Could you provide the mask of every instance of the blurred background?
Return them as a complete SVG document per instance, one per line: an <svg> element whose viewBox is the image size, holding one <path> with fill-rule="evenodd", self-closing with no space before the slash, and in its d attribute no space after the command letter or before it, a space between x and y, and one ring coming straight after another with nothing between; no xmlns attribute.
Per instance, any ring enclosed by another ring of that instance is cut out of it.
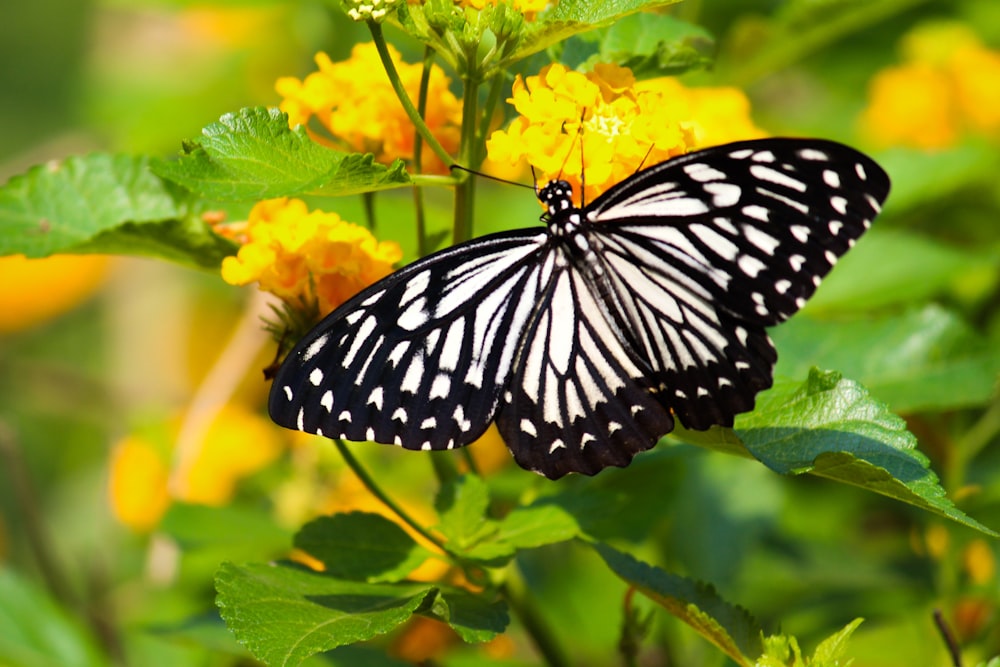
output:
<svg viewBox="0 0 1000 667"><path fill-rule="evenodd" d="M349 508L378 509L324 443L280 431L265 418L262 372L275 353L258 323L267 308L253 292L225 285L217 275L140 259L87 256L0 262L0 665L254 665L216 618L211 577L221 560L260 560L287 555L293 530L316 514ZM690 85L734 85L749 93L755 123L771 133L835 138L868 151L887 167L895 182L880 237L850 256L803 315L775 332L784 375L801 380L812 364L844 371L905 416L950 496L972 517L1000 530L1000 411L996 391L1000 338L1000 4L992 0L705 0L678 4L675 15L703 26L715 38L718 58L713 68L687 75ZM996 540L875 495L808 478L781 478L757 464L678 445L639 458L628 471L603 472L610 485L644 478L663 495L636 503L644 558L715 585L727 599L750 609L770 628L798 635L807 648L859 615L867 618L850 644L855 666L950 665L931 613L939 608L965 650L966 665L1000 654L1000 596ZM48 160L95 150L168 156L226 111L279 102L273 83L280 76L306 76L319 49L341 60L365 33L322 1L14 0L0 10L0 182ZM531 553L521 565L590 664L610 664L620 625L586 609L619 610L623 590L591 555L568 546ZM388 642L391 659L344 651L316 664L405 664L432 657L446 664L534 664L515 633L481 649L446 651L456 640L435 626L415 624ZM429 517L434 481L425 458L371 446L357 450L419 514ZM648 664L726 665L713 648L662 614ZM485 220L483 229L522 226L537 220L537 203L489 183L482 189L482 211L506 211L512 218ZM497 441L475 446L498 494L522 492L526 482ZM408 198L379 198L386 219L407 208ZM199 411L213 390L231 398L222 410ZM360 219L360 203L336 202L343 217ZM420 48L394 39L411 62ZM559 574L589 572L585 587ZM537 72L543 55L524 68Z"/></svg>

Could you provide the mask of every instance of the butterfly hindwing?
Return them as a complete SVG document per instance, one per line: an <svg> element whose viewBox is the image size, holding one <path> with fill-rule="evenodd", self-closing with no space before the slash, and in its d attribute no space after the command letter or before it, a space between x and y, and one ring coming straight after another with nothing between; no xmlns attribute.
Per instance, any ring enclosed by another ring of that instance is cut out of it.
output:
<svg viewBox="0 0 1000 667"><path fill-rule="evenodd" d="M535 303L524 295L538 291L538 260L547 236L537 231L517 231L497 234L446 250L413 263L364 291L330 314L291 351L275 379L268 408L274 421L287 427L332 437L400 445L409 449L446 449L466 445L483 433L493 418L499 395L517 351L517 344Z"/></svg>
<svg viewBox="0 0 1000 667"><path fill-rule="evenodd" d="M539 299L539 309L525 330L521 356L517 361L496 418L499 430L519 465L554 479L573 471L593 475L607 466L626 466L636 454L655 445L659 437L673 429L673 418L652 396L644 365L631 355L616 332L585 269L571 265L558 248L549 259L552 276Z"/></svg>

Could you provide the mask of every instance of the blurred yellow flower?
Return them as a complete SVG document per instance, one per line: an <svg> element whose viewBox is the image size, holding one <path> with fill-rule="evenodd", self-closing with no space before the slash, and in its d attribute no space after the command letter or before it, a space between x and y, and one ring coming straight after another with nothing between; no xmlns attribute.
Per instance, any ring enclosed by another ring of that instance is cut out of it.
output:
<svg viewBox="0 0 1000 667"><path fill-rule="evenodd" d="M111 455L108 486L109 501L114 515L118 521L132 529L141 532L149 531L156 526L169 506L170 502L167 487L169 472L165 454L150 441L138 436L127 436L115 445Z"/></svg>
<svg viewBox="0 0 1000 667"><path fill-rule="evenodd" d="M144 532L155 528L173 501L219 506L231 501L238 482L273 462L285 448L279 433L267 419L243 406L233 404L225 406L215 418L187 460L173 461L176 457L172 445L154 441L150 436L133 434L125 437L114 446L109 463L108 490L109 502L114 516L123 524L137 531ZM179 430L179 420L171 420L161 429L162 441L168 443L175 441Z"/></svg>
<svg viewBox="0 0 1000 667"><path fill-rule="evenodd" d="M869 100L860 120L862 130L874 144L882 146L901 145L924 149L940 149L955 145L964 134L972 133L997 138L1000 128L1000 52L987 49L971 29L964 25L955 23L932 23L916 29L903 38L901 47L904 63L887 68L876 74L869 85Z"/></svg>
<svg viewBox="0 0 1000 667"><path fill-rule="evenodd" d="M338 215L317 210L309 211L305 203L296 199L276 199L259 202L251 211L245 228L223 227L219 230L243 244L236 256L224 259L221 270L223 279L232 285L243 285L258 281L261 289L275 294L294 307L305 308L316 302L321 314L326 314L364 288L389 274L393 264L401 259L403 253L395 242L387 241L379 242L366 228L341 220Z"/></svg>
<svg viewBox="0 0 1000 667"><path fill-rule="evenodd" d="M528 16L529 18L546 8L548 6L557 4L556 0L513 0L512 5L515 9ZM462 0L459 4L477 9L482 9L488 5L494 5L498 4L498 0Z"/></svg>
<svg viewBox="0 0 1000 667"><path fill-rule="evenodd" d="M634 173L640 166L654 164L696 148L733 140L764 136L749 118L749 104L742 92L731 88L693 90L668 77L637 83L630 69L610 64L597 65L590 73L575 72L558 63L544 67L538 76L516 77L510 101L519 113L507 129L495 132L487 143L490 160L511 164L524 160L536 168L540 183L559 176L572 184L579 200L582 171L586 180L585 200L589 202L609 187Z"/></svg>
<svg viewBox="0 0 1000 667"><path fill-rule="evenodd" d="M303 81L290 76L276 81L275 89L283 98L279 108L288 114L290 125L306 125L313 117L332 136L324 136L309 130L314 140L339 149L373 153L379 162L388 163L397 158L413 161L415 129L395 94L373 43L355 45L349 60L335 63L323 52L318 53L315 58L320 71L309 74ZM424 120L433 135L450 154L458 150L461 126L461 102L449 91L450 80L436 64L431 69ZM415 104L418 98L423 65L403 63L401 55L390 44L389 51L405 90ZM426 173L448 173L448 168L429 150L423 150L421 170Z"/></svg>
<svg viewBox="0 0 1000 667"><path fill-rule="evenodd" d="M238 481L262 469L274 461L283 450L283 442L271 422L255 412L239 405L231 404L223 408L209 427L192 460L182 463L183 467L177 477L173 494L176 499L190 503L218 506L227 503L232 497Z"/></svg>
<svg viewBox="0 0 1000 667"><path fill-rule="evenodd" d="M22 255L0 256L0 285L8 286L0 292L0 332L15 331L31 327L69 310L79 304L98 289L107 273L110 257L94 255L56 255L40 259L29 259Z"/></svg>

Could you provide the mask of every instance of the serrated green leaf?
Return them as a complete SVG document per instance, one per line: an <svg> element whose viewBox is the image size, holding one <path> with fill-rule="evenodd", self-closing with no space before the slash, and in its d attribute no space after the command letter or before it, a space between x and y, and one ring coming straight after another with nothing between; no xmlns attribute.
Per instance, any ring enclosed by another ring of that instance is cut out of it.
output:
<svg viewBox="0 0 1000 667"><path fill-rule="evenodd" d="M379 584L345 581L291 566L223 563L216 575L217 605L224 620L236 637L255 657L272 666L294 666L310 656L339 646L367 640L386 633L403 623L435 593L436 588L421 584Z"/></svg>
<svg viewBox="0 0 1000 667"><path fill-rule="evenodd" d="M835 368L864 385L872 394L896 411L908 412L924 409L943 410L982 404L993 395L1000 366L1000 349L991 346L953 313L935 305L929 305L921 309L872 317L825 321L803 315L775 330L772 336L780 353L775 375L779 377L805 377L812 366Z"/></svg>
<svg viewBox="0 0 1000 667"><path fill-rule="evenodd" d="M442 588L438 593L437 597L424 613L432 618L436 618L448 624L467 643L479 643L491 640L504 631L510 622L506 604L502 601L490 601L479 595L474 595L461 589L453 588Z"/></svg>
<svg viewBox="0 0 1000 667"><path fill-rule="evenodd" d="M711 35L699 26L685 22L666 14L633 14L616 21L611 26L575 38L593 44L592 54L586 61L586 68L598 63L613 63L630 68L637 79L679 74L692 69L709 65L713 61L714 41ZM573 49L573 44L564 44L564 51Z"/></svg>
<svg viewBox="0 0 1000 667"><path fill-rule="evenodd" d="M574 35L583 33L600 27L609 25L622 18L640 11L674 4L680 0L614 0L596 3L588 0L562 0L550 9L539 15L536 20L526 24L524 32L518 46L504 61L503 67L547 48Z"/></svg>
<svg viewBox="0 0 1000 667"><path fill-rule="evenodd" d="M79 622L58 606L42 591L10 569L0 567L0 628L0 664L22 667L103 667L109 663L102 656L96 642Z"/></svg>
<svg viewBox="0 0 1000 667"><path fill-rule="evenodd" d="M847 644L852 634L863 622L863 618L856 618L841 630L822 641L817 647L810 662L810 667L838 667L845 664L843 661L846 657Z"/></svg>
<svg viewBox="0 0 1000 667"><path fill-rule="evenodd" d="M946 496L927 460L916 448L916 439L906 428L905 422L871 397L864 388L834 372L822 372L814 369L805 384L783 382L758 397L757 409L738 418L734 431L750 454L772 469L782 474L800 474L805 472L867 489L925 509L989 534L995 533L958 510Z"/></svg>
<svg viewBox="0 0 1000 667"><path fill-rule="evenodd" d="M141 256L161 259L196 268L215 270L219 268L224 258L237 253L239 246L230 240L216 234L201 219L188 217L155 222L139 223L127 222L96 235L91 240L76 246L71 250L76 253L94 253Z"/></svg>
<svg viewBox="0 0 1000 667"><path fill-rule="evenodd" d="M496 524L486 517L489 504L488 487L477 475L463 475L445 483L435 500L435 506L440 520L437 528L449 541L449 546L462 550L470 547L496 531Z"/></svg>
<svg viewBox="0 0 1000 667"><path fill-rule="evenodd" d="M693 628L741 666L750 667L754 661L748 657L762 654L761 629L747 610L724 601L710 585L690 580L670 573L640 561L605 544L597 543L592 545L614 573L675 616Z"/></svg>
<svg viewBox="0 0 1000 667"><path fill-rule="evenodd" d="M510 512L500 523L497 538L515 549L535 548L541 546L566 541L582 535L582 531L575 517L562 506L543 500L524 507L518 508Z"/></svg>
<svg viewBox="0 0 1000 667"><path fill-rule="evenodd" d="M256 107L225 115L204 129L201 137L188 143L179 159L172 161L158 161L154 166L156 173L204 197L226 201L245 201L304 194L327 196L339 196L402 186L411 182L403 164L399 159L388 167L375 163L372 155L338 152L315 143L302 127L289 128L287 115L275 109Z"/></svg>
<svg viewBox="0 0 1000 667"><path fill-rule="evenodd" d="M340 578L359 581L382 582L400 581L432 555L420 546L398 525L378 514L358 512L320 517L306 524L295 536L294 545L321 561L327 574Z"/></svg>
<svg viewBox="0 0 1000 667"><path fill-rule="evenodd" d="M204 222L186 213L171 188L151 172L146 157L94 153L33 168L0 187L0 255L22 253L30 257L42 257L57 253L100 253L154 256L197 267L216 268L224 256L235 251L231 242L216 236Z"/></svg>

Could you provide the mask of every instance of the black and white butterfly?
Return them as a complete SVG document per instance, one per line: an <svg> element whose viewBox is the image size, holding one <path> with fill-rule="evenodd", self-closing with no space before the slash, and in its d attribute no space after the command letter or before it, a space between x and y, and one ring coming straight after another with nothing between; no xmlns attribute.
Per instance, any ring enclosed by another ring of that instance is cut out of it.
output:
<svg viewBox="0 0 1000 667"><path fill-rule="evenodd" d="M674 428L676 418L690 430L732 425L735 414L753 409L756 393L771 386L776 352L765 330L799 310L840 257L872 223L889 191L889 177L872 159L846 146L824 140L766 139L728 144L675 158L637 172L582 208L573 207L569 184L552 180L537 194L548 210L541 218L547 227L494 233L436 253L411 264L366 289L329 315L294 348L276 375L268 403L271 416L279 425L325 436L398 445L415 451L462 447L479 438L493 421L519 465L554 479L571 472L593 475L608 466L624 466Z"/></svg>

